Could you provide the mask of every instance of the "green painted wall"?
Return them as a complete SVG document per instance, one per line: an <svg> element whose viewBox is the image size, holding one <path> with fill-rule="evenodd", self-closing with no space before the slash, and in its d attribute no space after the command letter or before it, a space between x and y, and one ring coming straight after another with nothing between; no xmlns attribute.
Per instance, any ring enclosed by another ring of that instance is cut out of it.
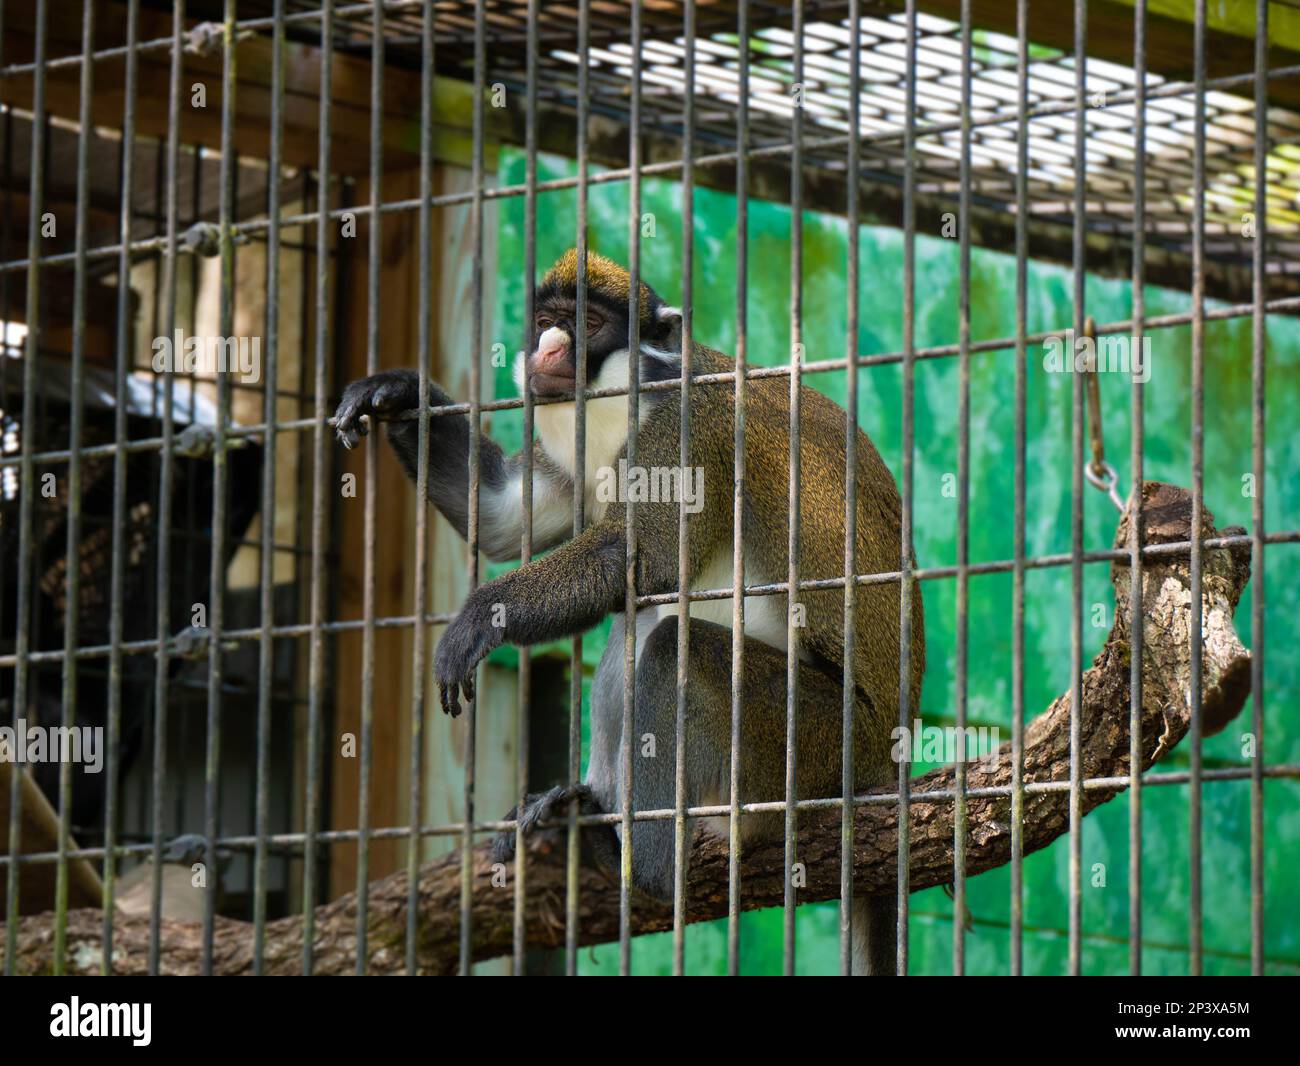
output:
<svg viewBox="0 0 1300 1066"><path fill-rule="evenodd" d="M971 368L971 562L1008 559L1013 555L1014 351L975 355ZM1207 325L1205 493L1219 525L1249 525L1251 500L1243 495L1243 475L1250 472L1250 319ZM1205 971L1244 974L1249 970L1249 802L1246 782L1205 784ZM958 361L945 358L916 364L915 550L922 567L955 563L956 500L942 493L944 475L957 471ZM1144 904L1145 968L1150 972L1187 972L1188 788L1163 785L1144 792ZM1031 555L1070 551L1070 377L1043 371L1040 351L1031 350L1028 383L1027 545ZM1084 968L1086 973L1124 973L1127 968L1127 797L1122 795L1084 820ZM1269 763L1300 763L1300 734L1292 710L1300 703L1300 595L1293 580L1300 546L1268 548L1266 756ZM1267 525L1274 530L1300 527L1300 322L1279 316L1269 323ZM1300 874L1300 783L1271 779L1266 785L1266 949L1271 971L1300 974L1300 929L1295 885ZM1190 486L1190 328L1155 332L1152 375L1146 389L1146 476ZM791 211L783 205L750 202L750 361L771 366L787 361ZM970 722L1010 733L1011 577L998 575L970 579ZM698 188L695 213L695 334L725 352L735 349L735 197ZM805 341L808 361L844 357L846 221L809 211L804 218ZM1026 706L1035 714L1069 685L1069 570L1055 567L1026 575ZM1067 840L1025 859L1025 967L1030 973L1064 973L1067 955ZM864 227L861 236L861 311L857 350L863 354L902 349L902 235L892 229ZM958 246L954 240L918 239L916 341L921 346L956 342L958 326ZM949 724L955 689L955 581L924 582L929 664L921 703L928 724ZM968 973L1009 971L1009 870L1005 867L969 881ZM656 216L656 234L642 240L642 275L668 302L680 302L681 192L676 183L653 180L643 184L643 210ZM514 197L499 204L496 316L490 338L515 352L523 334L523 200ZM1014 334L1014 258L977 249L972 256L972 333L975 340ZM897 365L860 370L860 421L897 477L901 467L901 370ZM952 903L936 888L912 896L912 971L943 974L951 968ZM838 967L837 903L800 907L797 966L800 973L834 973ZM625 262L627 249L627 184L590 188L591 248ZM1071 324L1070 272L1032 263L1027 327L1032 332ZM540 196L537 241L540 270L574 242L577 193L568 189ZM782 913L777 909L743 916L741 969L748 973L780 973ZM1127 377L1101 375L1106 447L1128 492L1129 388ZM1108 632L1113 604L1105 564L1085 568L1085 654L1089 662ZM725 972L725 921L689 927L686 951L691 972ZM1130 285L1089 276L1087 308L1101 322L1129 317ZM1085 542L1089 549L1109 547L1118 515L1099 492L1087 490ZM1242 766L1241 739L1249 713L1204 745L1206 767ZM636 939L632 956L638 973L669 972L670 935ZM1187 295L1153 287L1146 296L1150 315L1188 310ZM522 432L518 412L494 414L491 432L504 444L517 448ZM617 946L582 953L584 973L617 973ZM524 181L523 155L502 150L499 175L502 185ZM810 376L807 382L842 403L846 384L843 372ZM540 179L573 175L571 161L539 159ZM1238 611L1238 629L1249 644L1250 587ZM516 394L507 367L494 380L498 398ZM1166 771L1186 766L1186 744L1161 765ZM603 632L586 640L593 663L604 643ZM1093 864L1104 864L1105 887L1091 886ZM1092 628L1092 604L1104 604L1105 624Z"/></svg>

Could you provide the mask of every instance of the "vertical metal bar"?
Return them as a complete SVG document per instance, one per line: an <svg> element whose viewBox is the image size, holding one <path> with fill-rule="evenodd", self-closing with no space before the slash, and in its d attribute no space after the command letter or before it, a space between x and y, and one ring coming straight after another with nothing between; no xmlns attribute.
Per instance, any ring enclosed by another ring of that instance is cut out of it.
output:
<svg viewBox="0 0 1300 1066"><path fill-rule="evenodd" d="M1011 916L1010 971L1013 976L1023 975L1023 926L1024 874L1023 867L1024 789L1023 773L1024 753L1026 504L1027 378L1028 192L1029 146L1028 97L1029 93L1028 0L1017 0L1017 62L1019 73L1017 100L1017 155L1015 189L1015 258L1016 262L1015 311L1016 358L1015 401L1014 548L1012 602L1012 723L1011 860Z"/></svg>
<svg viewBox="0 0 1300 1066"><path fill-rule="evenodd" d="M531 354L536 344L535 316L537 199L537 152L538 22L537 0L529 0L527 22L527 67L526 76L524 284L525 350ZM522 525L520 565L526 565L532 558L533 520L533 460L534 414L532 391L526 379L523 391L523 414L521 487ZM519 660L516 782L518 797L517 811L523 811L528 791L532 678L530 648L521 646ZM517 822L515 830L515 864L513 930L513 969L516 977L526 974L526 846L522 822ZM524 373L528 376L528 363L525 358Z"/></svg>
<svg viewBox="0 0 1300 1066"><path fill-rule="evenodd" d="M1142 782L1141 778L1142 742L1141 732L1143 688L1142 664L1145 630L1145 611L1137 610L1130 624L1132 644L1130 677L1129 922L1129 956L1131 976L1139 976L1142 968ZM1147 0L1137 0L1135 5L1134 214L1132 293L1132 343L1143 353L1145 305L1146 150ZM1130 547L1130 603L1142 604L1142 488L1144 473L1144 388L1135 362L1131 392L1131 483L1133 487ZM1143 370L1150 369L1144 355Z"/></svg>
<svg viewBox="0 0 1300 1066"><path fill-rule="evenodd" d="M1081 759L1083 539L1084 511L1083 479L1084 375L1072 374L1072 397L1071 668L1069 810L1069 971L1073 976L1081 973L1081 932L1082 804ZM1074 0L1075 119L1075 172L1072 256L1074 316L1073 338L1082 336L1085 311L1086 173L1086 38L1087 0Z"/></svg>
<svg viewBox="0 0 1300 1066"><path fill-rule="evenodd" d="M127 13L124 103L120 180L118 277L115 342L117 360L115 369L114 462L109 637L110 646L107 721L108 726L104 825L102 973L109 976L113 969L115 890L122 695L122 644L124 623L127 454L122 450L127 437L127 378L131 368L130 294L130 244L136 120L139 0L129 0Z"/></svg>
<svg viewBox="0 0 1300 1066"><path fill-rule="evenodd" d="M202 573L199 557L200 545L197 537L187 535L182 539L183 559L180 564L184 582L181 602L195 602L201 594L198 589ZM191 254L188 258L189 292L186 302L187 321L192 333L196 333L201 279L201 256ZM201 145L193 148L193 184L187 221L192 225L203 217L202 183L204 151ZM186 481L184 489L184 516L180 519L186 532L199 528L199 493L193 481ZM188 826L188 789L179 786L175 790L173 824L177 829ZM163 210L165 163L162 152L155 154L155 211L160 215ZM190 715L180 714L175 746L179 752L190 751ZM194 413L194 397L198 394L199 372L196 368L185 372L183 378L190 404L188 417L192 420ZM160 258L155 258L154 280L156 301L162 299L160 274L165 270ZM161 892L161 872L157 880ZM157 321L156 306L152 317ZM157 407L156 396L151 402Z"/></svg>
<svg viewBox="0 0 1300 1066"><path fill-rule="evenodd" d="M855 780L854 749L856 690L854 667L856 636L856 586L858 382L858 339L860 306L859 279L859 219L861 72L861 0L850 0L848 9L849 29L849 126L847 172L847 265L846 272L847 306L845 351L846 359L844 605L844 656L842 680L842 762L840 960L841 975L852 976L852 903L854 874L853 836Z"/></svg>
<svg viewBox="0 0 1300 1066"><path fill-rule="evenodd" d="M377 448L366 448L363 530L363 587L362 686L358 829L356 943L356 973L364 976L368 963L368 899L373 741L375 645L376 514L378 479ZM371 43L369 199L370 213L367 264L367 334L366 375L378 373L382 238L383 132L384 4L373 5Z"/></svg>
<svg viewBox="0 0 1300 1066"><path fill-rule="evenodd" d="M167 712L169 704L169 640L171 636L171 527L173 507L174 374L167 374L163 383L162 442L160 451L157 523L156 618L157 652L152 730L151 796L152 870L150 914L149 973L155 976L160 972L161 947L162 861L167 751ZM185 6L182 1L174 4L169 79L168 132L166 147L166 247L162 264L164 276L161 294L166 306L162 326L173 336L176 312L176 276L178 247L179 137Z"/></svg>
<svg viewBox="0 0 1300 1066"><path fill-rule="evenodd" d="M220 773L221 715L224 674L221 640L224 618L228 475L227 428L230 417L231 390L228 374L218 369L216 374L218 396L213 458L214 470L211 554L210 563L209 664L207 703L207 738L205 758L204 820L205 856L210 874L214 877L217 869L216 843L220 827ZM233 227L235 220L235 182L237 167L233 138L236 83L236 0L225 0L223 47L220 182L220 335L227 338L234 334L235 254ZM203 948L202 972L206 976L212 973L215 926L216 891L210 888L204 895Z"/></svg>
<svg viewBox="0 0 1300 1066"><path fill-rule="evenodd" d="M326 609L325 572L326 536L327 415L328 361L330 338L330 222L328 215L331 198L332 85L334 0L324 0L321 13L319 127L316 201L317 215L315 262L315 342L310 589L309 683L302 900L303 928L302 963L304 976L313 972L318 853L316 837L321 819L321 736L325 679L323 617Z"/></svg>
<svg viewBox="0 0 1300 1066"><path fill-rule="evenodd" d="M589 0L580 0L578 10L578 88L576 142L578 186L576 236L577 262L576 291L576 321L585 324L587 311L587 247L589 162L588 157ZM585 328L575 329L576 336L573 528L575 538L585 526L586 461L586 442L587 336ZM566 974L573 977L577 972L577 952L580 852L578 822L579 806L576 800L569 806L566 860ZM577 782L581 775L581 736L583 637L580 633L572 639L568 781Z"/></svg>
<svg viewBox="0 0 1300 1066"><path fill-rule="evenodd" d="M1204 309L1206 143L1205 26L1207 17L1206 0L1196 0L1194 10L1194 109L1191 365L1191 397L1192 537L1190 567L1191 627L1190 684L1190 792L1189 815L1190 853L1189 890L1189 926L1190 970L1194 977L1203 973L1202 796L1202 670L1203 648L1201 587L1202 583L1203 550L1201 525L1204 508Z"/></svg>
<svg viewBox="0 0 1300 1066"><path fill-rule="evenodd" d="M686 810L686 694L689 670L689 598L690 561L687 505L683 495L679 509L677 696L675 731L674 899L673 945L673 970L676 975L684 974L687 836ZM682 383L680 397L680 468L683 473L691 467L690 441L690 372L693 342L693 267L694 191L693 172L695 120L695 5L694 0L684 0L684 67L685 81L682 190Z"/></svg>
<svg viewBox="0 0 1300 1066"><path fill-rule="evenodd" d="M84 421L85 304L89 183L89 148L93 135L92 111L95 4L83 3L82 52L76 166L75 234L69 448L66 519L64 647L62 669L62 727L70 731L75 725L78 688L76 649L79 637L81 571L80 552L82 521L82 459L80 450ZM67 929L68 883L68 853L71 844L72 760L63 758L59 768L59 826L57 850L53 971L57 977L64 973Z"/></svg>
<svg viewBox="0 0 1300 1066"><path fill-rule="evenodd" d="M793 977L795 965L795 914L798 900L792 871L797 860L797 712L800 627L797 614L800 571L800 417L802 346L802 196L802 147L804 77L803 0L795 0L793 7L793 89L797 94L792 115L791 209L790 380L790 441L788 499L790 516L788 528L788 555L786 757L784 828L784 972Z"/></svg>
<svg viewBox="0 0 1300 1066"><path fill-rule="evenodd" d="M1252 672L1252 699L1251 728L1256 740L1255 758L1251 762L1251 974L1264 975L1264 822L1263 818L1265 601L1265 387L1267 344L1265 302L1267 298L1266 252L1267 246L1268 55L1268 0L1257 0L1256 15L1254 88L1255 116L1254 161L1254 187L1255 239L1252 251L1253 278L1252 357L1252 463L1255 493L1252 503L1252 573L1254 577L1251 624Z"/></svg>
<svg viewBox="0 0 1300 1066"><path fill-rule="evenodd" d="M958 503L956 610L956 682L955 723L958 742L955 768L953 916L953 974L962 975L965 971L966 854L968 809L966 795L967 773L965 742L968 707L968 675L970 434L971 255L970 225L972 114L972 38L970 0L961 0L961 117L959 179L959 332Z"/></svg>
<svg viewBox="0 0 1300 1066"><path fill-rule="evenodd" d="M477 588L479 580L479 486L481 435L481 355L483 346L484 194L484 105L486 64L485 43L486 23L485 0L476 0L474 38L474 90L472 178L472 315L470 377L470 444L468 460L469 495L467 514L467 548L470 594ZM477 695L470 699L466 720L464 830L461 841L460 973L468 976L472 971L472 859L476 754Z"/></svg>
<svg viewBox="0 0 1300 1066"><path fill-rule="evenodd" d="M40 240L45 178L46 105L46 73L47 21L45 0L36 0L29 194L28 238L25 318L28 328L23 363L19 527L18 583L16 601L15 671L12 725L17 732L26 713L30 675L31 601L35 475L33 455L38 449L35 437L37 373L40 333ZM19 881L20 864L10 861L7 872L5 972L11 976L15 971L17 948ZM11 775L10 812L8 835L11 856L21 855L21 772Z"/></svg>
<svg viewBox="0 0 1300 1066"><path fill-rule="evenodd" d="M731 976L739 976L740 916L740 853L741 849L740 776L741 713L744 669L745 581L743 524L745 489L745 419L747 358L749 111L749 0L738 0L738 39L739 44L736 190L737 212L736 247L736 361L734 389L733 483L733 574L730 755L729 764L728 944L728 971Z"/></svg>
<svg viewBox="0 0 1300 1066"><path fill-rule="evenodd" d="M903 217L904 226L903 301L902 465L900 551L899 726L910 734L910 695L912 612L913 596L918 593L912 578L912 529L913 507L915 372L915 258L917 20L916 0L905 0L906 58L904 125L904 172ZM896 972L900 976L907 975L910 877L910 767L907 759L898 760L899 813L898 818L897 898L898 912Z"/></svg>
<svg viewBox="0 0 1300 1066"><path fill-rule="evenodd" d="M421 14L421 87L418 238L419 303L417 337L420 408L417 430L417 460L413 606L415 618L412 637L412 695L408 794L407 911L405 958L407 974L415 976L418 969L419 866L421 849L422 780L425 713L427 697L427 654L428 628L426 624L428 573L429 380L432 349L432 253L432 162L433 140L435 10L433 0L425 0Z"/></svg>
<svg viewBox="0 0 1300 1066"><path fill-rule="evenodd" d="M631 958L631 924L630 901L632 866L632 782L633 766L631 736L634 721L636 654L636 565L638 546L633 494L629 493L626 504L625 609L625 646L623 708L621 743L622 780L620 801L621 829L620 896L620 976L630 976ZM630 175L629 204L629 348L627 461L629 469L635 466L639 417L640 284L641 144L642 0L633 0L631 29L632 75L630 106L629 159Z"/></svg>
<svg viewBox="0 0 1300 1066"><path fill-rule="evenodd" d="M260 519L260 622L258 700L256 730L256 784L254 874L254 922L253 973L260 976L264 967L270 788L270 751L274 661L275 551L278 356L280 297L280 192L283 139L284 56L284 0L274 0L273 24L267 212L269 221L266 261L266 322L265 371L263 383L265 421Z"/></svg>

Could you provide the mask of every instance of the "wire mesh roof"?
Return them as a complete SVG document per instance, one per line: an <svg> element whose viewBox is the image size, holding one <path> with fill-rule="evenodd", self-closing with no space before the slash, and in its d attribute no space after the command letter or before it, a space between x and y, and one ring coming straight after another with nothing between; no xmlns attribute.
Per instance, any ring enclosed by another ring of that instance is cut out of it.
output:
<svg viewBox="0 0 1300 1066"><path fill-rule="evenodd" d="M806 3L802 93L795 93L790 5L755 0L750 5L749 67L750 147L788 144L796 105L804 108L805 163L837 172L846 168L844 143L818 144L849 131L850 35L843 2ZM1122 237L1134 229L1135 108L1128 95L1137 82L1133 68L1090 57L1086 67L1086 211L1089 230ZM1071 224L1077 170L1074 57L1058 49L1030 44L1028 72L1028 210L1033 216ZM976 28L972 33L971 202L1014 213L1017 166L1019 67L1016 39ZM962 46L959 24L920 12L916 48L917 193L956 199L961 186ZM1206 95L1206 253L1215 260L1249 266L1252 241L1254 104L1249 98L1210 88ZM1188 253L1192 243L1194 98L1157 73L1146 77L1146 232L1150 244ZM863 178L893 184L902 183L908 45L903 15L866 0L860 30ZM697 7L695 92L697 137L704 148L729 149L736 145L740 52L734 2L701 0ZM682 3L677 0L643 0L642 128L679 134L686 90ZM1276 107L1269 110L1269 271L1300 274L1300 113ZM628 0L591 0L588 103L592 112L628 122L632 68ZM550 103L572 107L578 95L577 4L545 3L539 5L539 96ZM522 89L526 73L527 0L491 0L486 4L487 80ZM470 0L438 0L436 33L437 67L443 74L472 77L475 4ZM396 3L385 9L385 46L388 62L419 64L420 3ZM369 52L373 14L363 5L348 5L336 16L336 47ZM315 20L298 23L296 31L307 40L319 32ZM316 11L313 0L290 0L291 11Z"/></svg>

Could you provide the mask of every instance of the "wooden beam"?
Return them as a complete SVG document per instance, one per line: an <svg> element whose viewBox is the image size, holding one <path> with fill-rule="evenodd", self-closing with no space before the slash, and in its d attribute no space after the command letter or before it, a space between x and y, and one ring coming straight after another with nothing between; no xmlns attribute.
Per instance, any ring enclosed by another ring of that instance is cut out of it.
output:
<svg viewBox="0 0 1300 1066"><path fill-rule="evenodd" d="M1191 0L1157 0L1149 5L1147 58L1149 70L1171 81L1192 81L1194 32ZM1254 68L1253 0L1223 0L1231 8L1249 8L1249 31L1241 11L1210 18L1206 39L1207 76L1211 78L1251 72ZM1134 14L1132 0L1090 0L1088 7L1088 55L1128 67L1133 67ZM1062 0L1049 3L1030 3L1028 35L1032 43L1072 53L1074 28L1070 7ZM1269 66L1300 65L1300 13L1272 2L1269 17L1279 19L1278 33L1270 32ZM972 25L981 29L1016 37L1016 5L1014 0L972 0ZM1270 82L1270 103L1300 110L1300 79L1275 79ZM919 0L923 11L955 22L960 20L961 0ZM898 12L904 9L903 0L883 0ZM1237 95L1251 96L1250 88L1237 91Z"/></svg>
<svg viewBox="0 0 1300 1066"><path fill-rule="evenodd" d="M370 148L370 62L366 59L335 53L332 62L332 171L359 177L368 172ZM290 41L286 46L284 114L284 160L288 166L315 168L318 158L320 51L310 45ZM256 35L238 43L236 102L233 136L237 152L262 159L269 154L272 43L269 36ZM222 89L221 57L186 54L183 61L182 142L220 148ZM385 72L383 137L387 165L399 167L418 163L420 73L389 65ZM442 160L467 162L471 151L472 86L441 77L435 89L438 99L434 154ZM170 62L166 48L140 52L137 128L141 137L167 137ZM97 62L93 122L118 129L122 123L124 99L124 59L114 58ZM6 4L4 63L31 63L34 50L34 4L29 0ZM79 66L48 70L46 104L50 115L76 121L79 104ZM117 2L101 3L96 32L97 50L125 44L125 6ZM49 58L80 52L79 20L49 18ZM15 75L0 79L0 103L31 110L33 76ZM140 41L170 36L170 16L158 11L141 11ZM206 95L203 108L194 106L194 87L201 84Z"/></svg>

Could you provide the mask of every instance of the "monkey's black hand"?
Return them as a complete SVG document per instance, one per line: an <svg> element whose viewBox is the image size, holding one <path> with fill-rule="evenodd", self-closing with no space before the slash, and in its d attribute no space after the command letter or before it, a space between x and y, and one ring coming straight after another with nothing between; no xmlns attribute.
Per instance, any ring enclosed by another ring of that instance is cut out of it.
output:
<svg viewBox="0 0 1300 1066"><path fill-rule="evenodd" d="M474 699L474 672L478 663L504 640L504 619L498 617L500 606L494 600L490 585L481 588L471 595L460 613L443 634L435 653L435 670L442 710L452 716L459 716L461 695L467 702Z"/></svg>
<svg viewBox="0 0 1300 1066"><path fill-rule="evenodd" d="M508 821L517 820L525 836L539 836L544 842L543 847L560 848L568 838L564 824L567 820L569 805L576 800L580 816L604 813L586 783L553 788L547 792L528 794L521 811L517 806L505 816ZM611 827L604 825L588 825L581 828L582 859L588 866L613 872L617 870L619 858L618 840ZM509 863L516 855L516 837L514 831L505 831L493 840L493 862ZM549 828L541 829L540 822L548 822Z"/></svg>
<svg viewBox="0 0 1300 1066"><path fill-rule="evenodd" d="M339 440L349 449L354 448L368 431L363 415L373 420L381 420L401 412L419 407L419 373L408 369L386 371L354 382L347 386L334 417L335 428Z"/></svg>

